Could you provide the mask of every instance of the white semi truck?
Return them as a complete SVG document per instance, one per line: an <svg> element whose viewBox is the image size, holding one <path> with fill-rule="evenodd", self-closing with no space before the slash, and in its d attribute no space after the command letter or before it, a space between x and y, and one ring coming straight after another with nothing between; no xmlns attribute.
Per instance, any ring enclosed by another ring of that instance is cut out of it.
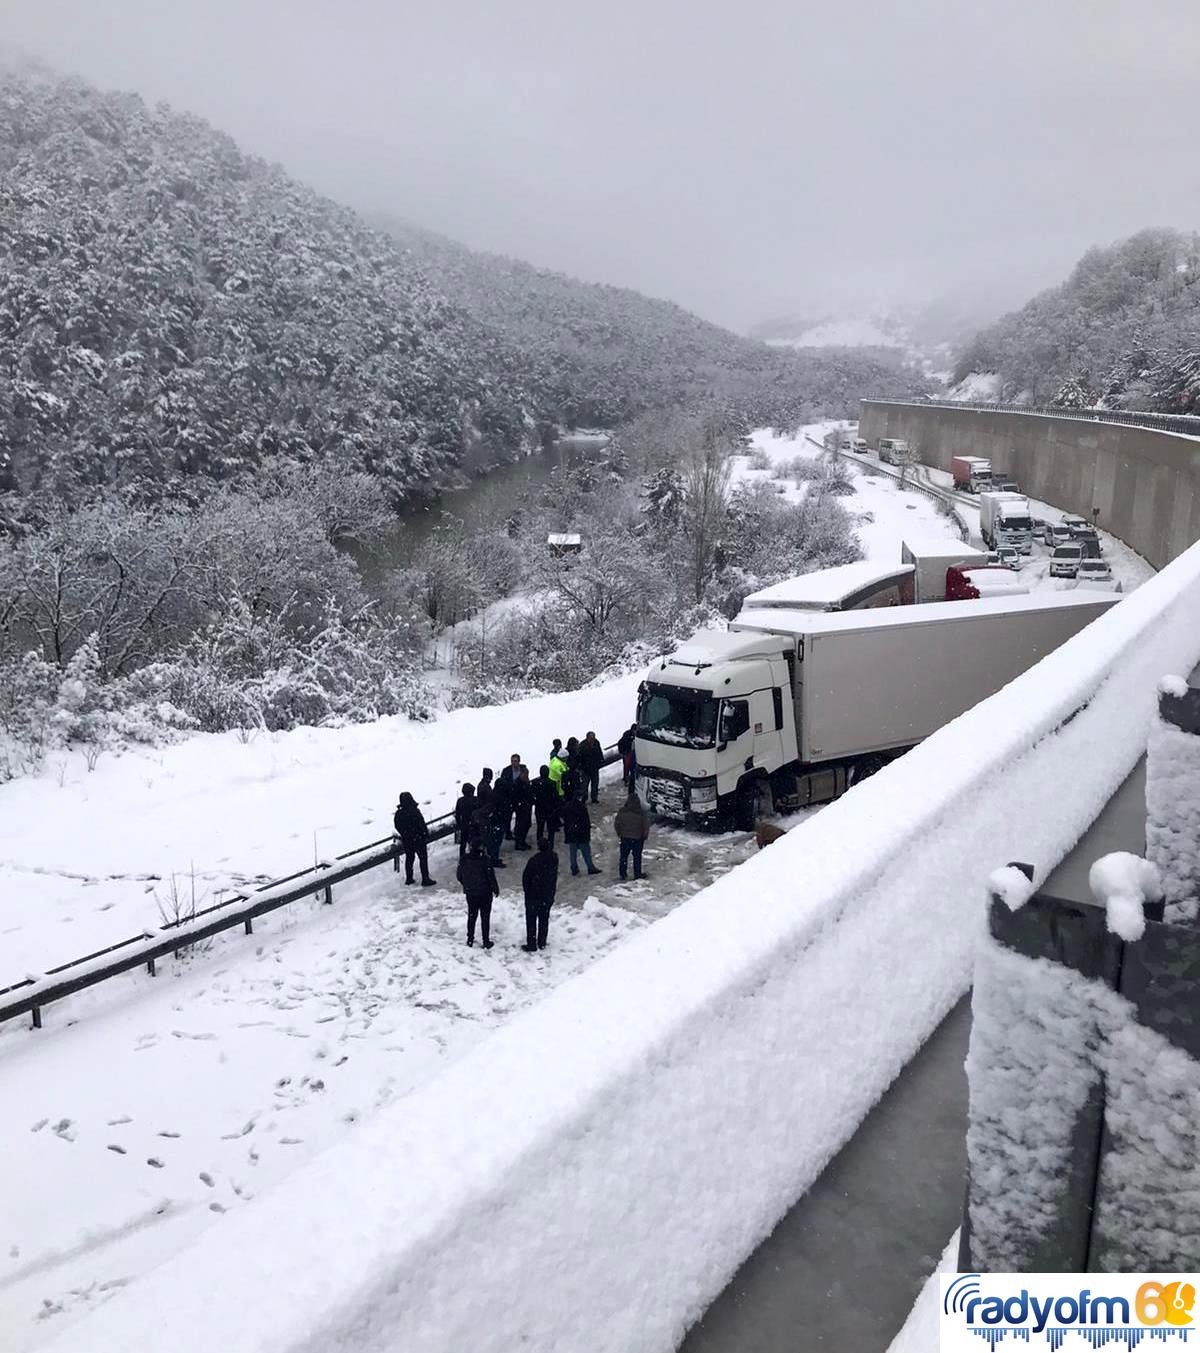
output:
<svg viewBox="0 0 1200 1353"><path fill-rule="evenodd" d="M986 546L993 550L1002 545L1010 546L1025 554L1031 553L1033 541L1033 522L1028 498L1015 492L986 492L979 493L980 534Z"/></svg>
<svg viewBox="0 0 1200 1353"><path fill-rule="evenodd" d="M640 788L654 812L697 825L751 829L768 793L777 808L788 811L832 799L1021 674L1120 599L1104 593L1048 592L1018 597L1000 597L831 613L763 608L743 611L727 631L704 632L678 651L655 662L640 687L635 744Z"/></svg>

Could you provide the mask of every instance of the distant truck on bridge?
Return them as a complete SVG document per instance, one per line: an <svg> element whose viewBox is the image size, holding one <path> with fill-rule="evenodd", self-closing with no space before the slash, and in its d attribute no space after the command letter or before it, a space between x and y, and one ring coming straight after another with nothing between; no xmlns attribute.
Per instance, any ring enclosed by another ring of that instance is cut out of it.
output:
<svg viewBox="0 0 1200 1353"><path fill-rule="evenodd" d="M1049 592L836 612L766 606L745 608L727 631L707 631L652 666L639 690L635 745L639 777L646 801L656 813L698 825L751 830L768 796L778 810L788 811L831 800L1000 688L1079 631L1119 599L1112 593Z"/></svg>

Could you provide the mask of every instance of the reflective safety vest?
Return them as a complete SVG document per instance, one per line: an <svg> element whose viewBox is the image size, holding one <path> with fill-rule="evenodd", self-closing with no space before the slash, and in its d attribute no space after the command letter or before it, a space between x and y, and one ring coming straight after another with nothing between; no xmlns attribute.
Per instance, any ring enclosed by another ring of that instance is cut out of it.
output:
<svg viewBox="0 0 1200 1353"><path fill-rule="evenodd" d="M564 795L564 791L562 782L567 770L566 764L560 757L555 757L550 760L548 771L548 776L560 798Z"/></svg>

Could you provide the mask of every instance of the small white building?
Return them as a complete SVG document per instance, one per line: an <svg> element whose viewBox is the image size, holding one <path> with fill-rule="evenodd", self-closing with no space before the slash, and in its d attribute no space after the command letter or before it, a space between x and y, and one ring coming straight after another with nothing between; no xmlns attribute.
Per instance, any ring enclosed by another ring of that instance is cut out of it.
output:
<svg viewBox="0 0 1200 1353"><path fill-rule="evenodd" d="M547 543L552 555L559 555L574 554L582 551L582 539L579 533L552 533L548 535Z"/></svg>

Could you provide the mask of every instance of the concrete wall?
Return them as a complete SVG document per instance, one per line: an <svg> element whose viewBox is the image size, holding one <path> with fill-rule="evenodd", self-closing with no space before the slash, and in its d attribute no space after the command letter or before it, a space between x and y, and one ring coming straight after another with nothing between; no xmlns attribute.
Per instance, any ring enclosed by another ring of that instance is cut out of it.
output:
<svg viewBox="0 0 1200 1353"><path fill-rule="evenodd" d="M881 436L907 439L919 461L949 471L952 454L982 455L1017 479L1030 496L1091 519L1094 507L1100 508L1099 523L1160 569L1200 538L1200 439L1146 428L1016 412L995 412L945 406L863 401L859 433L873 449Z"/></svg>

